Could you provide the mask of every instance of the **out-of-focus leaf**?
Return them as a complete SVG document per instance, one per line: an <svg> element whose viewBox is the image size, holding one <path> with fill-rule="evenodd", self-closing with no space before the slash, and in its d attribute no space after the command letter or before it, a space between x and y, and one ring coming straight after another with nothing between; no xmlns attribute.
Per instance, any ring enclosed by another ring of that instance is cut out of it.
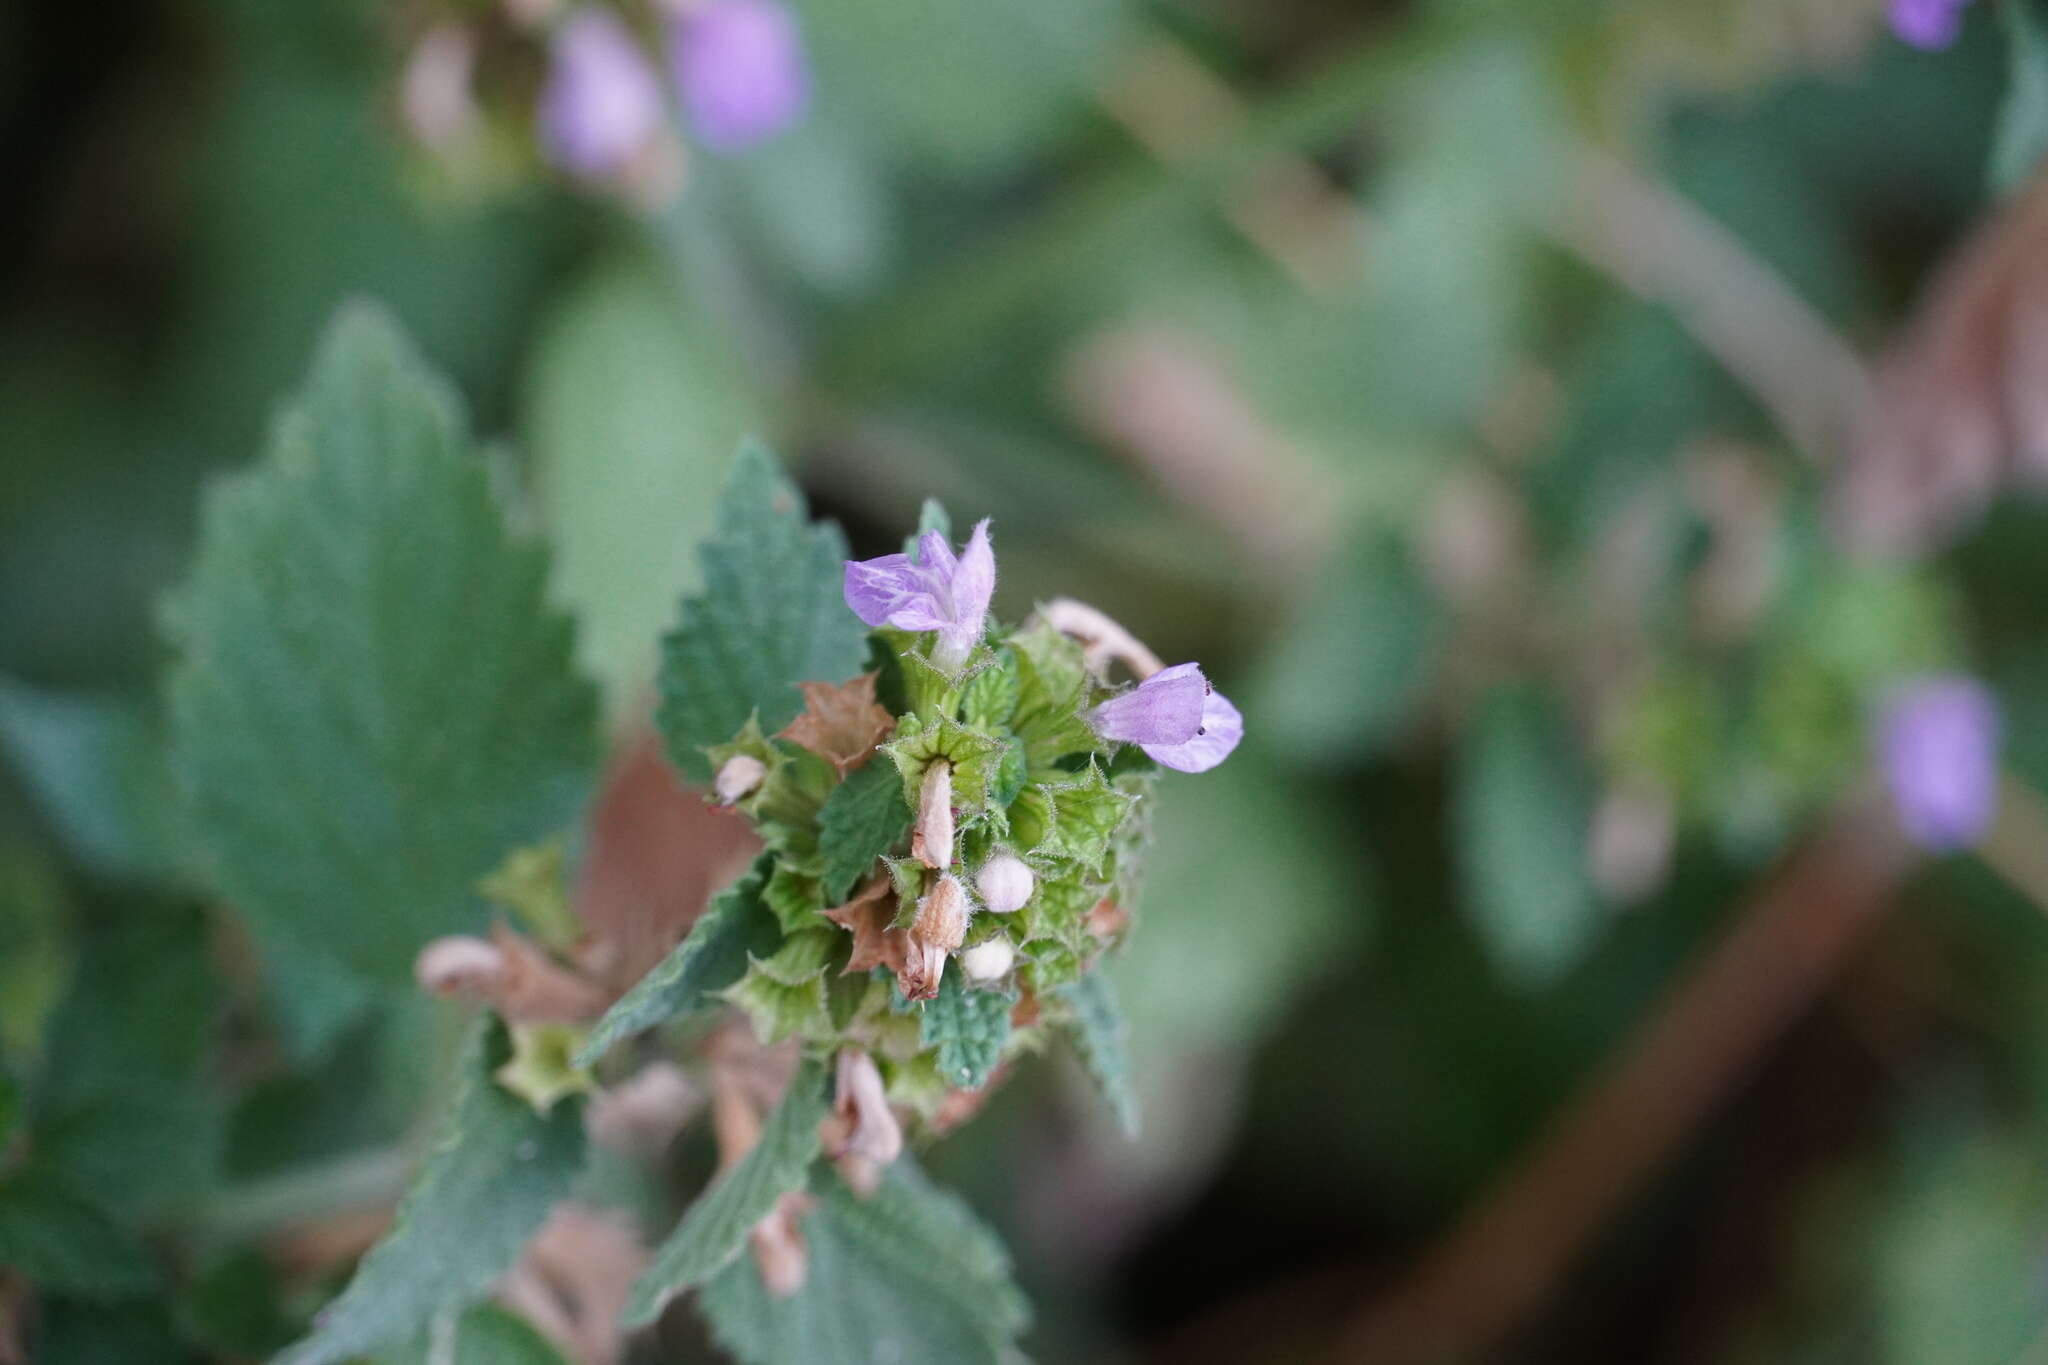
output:
<svg viewBox="0 0 2048 1365"><path fill-rule="evenodd" d="M754 230L793 272L828 294L849 294L874 283L888 265L896 226L886 187L879 181L873 156L853 139L843 123L813 117L735 163Z"/></svg>
<svg viewBox="0 0 2048 1365"><path fill-rule="evenodd" d="M1337 766L1377 747L1397 724L1423 678L1433 631L1433 605L1426 587L1398 542L1390 534L1362 536L1325 575L1273 654L1256 687L1252 707L1266 739L1295 762L1316 767Z"/></svg>
<svg viewBox="0 0 2048 1365"><path fill-rule="evenodd" d="M371 1365L563 1365L563 1358L553 1345L527 1322L495 1304L481 1304L459 1314L449 1313L405 1345L377 1353Z"/></svg>
<svg viewBox="0 0 2048 1365"><path fill-rule="evenodd" d="M1503 688L1490 697L1465 741L1457 777L1456 812L1457 849L1466 906L1500 970L1524 985L1544 986L1571 965L1596 931L1601 913L1586 868L1587 815L1584 795L1557 715L1539 694L1526 687Z"/></svg>
<svg viewBox="0 0 2048 1365"><path fill-rule="evenodd" d="M510 1051L501 1028L481 1028L463 1066L459 1088L447 1125L384 1239L364 1257L345 1292L320 1314L313 1334L276 1359L278 1365L320 1365L349 1359L421 1330L438 1314L473 1304L512 1263L557 1200L567 1194L583 1163L585 1143L581 1102L571 1097L543 1116L495 1083L491 1076Z"/></svg>
<svg viewBox="0 0 2048 1365"><path fill-rule="evenodd" d="M575 1059L576 1065L590 1066L618 1040L699 1008L711 994L729 987L747 971L750 953L772 953L780 929L761 897L775 860L763 854L743 877L713 898L710 906L668 956L613 1004L591 1032Z"/></svg>
<svg viewBox="0 0 2048 1365"><path fill-rule="evenodd" d="M2002 192L2014 190L2025 182L2048 151L2048 4L2040 0L2009 0L1998 8L2005 21L2009 44L2008 80L1989 171L1993 187Z"/></svg>
<svg viewBox="0 0 2048 1365"><path fill-rule="evenodd" d="M850 775L826 801L819 814L819 851L825 861L824 889L827 905L843 904L857 880L910 831L911 813L904 801L902 786L893 765L872 761Z"/></svg>
<svg viewBox="0 0 2048 1365"><path fill-rule="evenodd" d="M322 343L308 386L276 425L263 463L213 490L196 565L170 616L183 655L170 681L176 747L215 882L240 909L266 922L270 946L304 938L375 978L402 978L422 940L478 922L474 884L512 848L539 840L570 821L586 792L595 760L594 695L570 667L570 623L544 607L545 554L509 537L482 464L471 455L458 404L383 314L359 305L343 312Z"/></svg>
<svg viewBox="0 0 2048 1365"><path fill-rule="evenodd" d="M579 617L578 657L604 686L613 717L637 702L653 675L658 635L670 619L676 597L698 585L695 547L713 530L718 490L737 443L754 421L747 401L706 321L642 258L621 255L597 266L558 306L540 340L527 378L526 427L555 558L555 593Z"/></svg>
<svg viewBox="0 0 2048 1365"><path fill-rule="evenodd" d="M836 525L809 523L804 498L767 449L750 443L739 451L719 506L716 531L701 547L704 591L684 600L680 625L663 640L658 721L672 762L699 783L712 776L703 749L731 741L754 715L768 735L782 729L803 707L798 682L840 680L861 672L866 656L866 628L845 605L841 588L847 545Z"/></svg>
<svg viewBox="0 0 2048 1365"><path fill-rule="evenodd" d="M1083 105L1129 27L1123 0L1046 0L1034 5L966 8L939 0L879 0L859 6L816 2L803 8L818 75L819 105L812 118L870 127L876 144L959 173L981 174L1027 152L1031 144Z"/></svg>
<svg viewBox="0 0 2048 1365"><path fill-rule="evenodd" d="M70 965L64 929L72 911L56 870L26 844L0 843L0 1057L26 1058L41 1052L45 1020L64 992Z"/></svg>
<svg viewBox="0 0 2048 1365"><path fill-rule="evenodd" d="M181 871L176 826L177 805L160 734L139 706L117 697L46 692L0 677L0 745L20 771L70 851L90 869L112 877L142 881L174 881Z"/></svg>
<svg viewBox="0 0 2048 1365"><path fill-rule="evenodd" d="M1029 1320L1029 1308L1011 1278L1007 1252L956 1198L931 1186L906 1156L893 1164L875 1195L862 1201L822 1167L811 1183L819 1202L801 1224L808 1256L804 1287L784 1300L769 1295L751 1258L741 1256L704 1287L699 1301L717 1339L746 1365L871 1365L880 1360L992 1365L1014 1358L1014 1341Z"/></svg>
<svg viewBox="0 0 2048 1365"><path fill-rule="evenodd" d="M31 1166L19 1169L0 1182L0 1266L26 1277L31 1286L46 1293L68 1293L100 1298L132 1296L149 1290L155 1283L155 1271L137 1243L104 1211L77 1193L67 1183Z"/></svg>
<svg viewBox="0 0 2048 1365"><path fill-rule="evenodd" d="M717 1274L741 1255L751 1228L771 1212L780 1196L804 1187L807 1172L820 1147L819 1125L830 1110L823 1067L813 1061L799 1067L783 1100L763 1126L759 1141L731 1168L719 1176L689 1210L658 1252L653 1264L635 1285L622 1320L630 1327L652 1322L671 1298Z"/></svg>
<svg viewBox="0 0 2048 1365"><path fill-rule="evenodd" d="M1110 1103L1125 1134L1135 1139L1140 1129L1140 1107L1129 1072L1128 1027L1117 1000L1113 984L1105 974L1097 970L1058 992L1073 1010L1072 1033L1075 1048L1089 1074Z"/></svg>
<svg viewBox="0 0 2048 1365"><path fill-rule="evenodd" d="M218 1100L204 1070L222 988L211 970L203 916L194 908L150 904L84 937L70 988L48 1021L44 1060L34 1098L38 1161L118 1215L188 1203L212 1181L221 1136Z"/></svg>
<svg viewBox="0 0 2048 1365"><path fill-rule="evenodd" d="M1011 993L970 987L957 959L947 961L938 995L924 1006L920 1026L920 1041L927 1047L936 1047L939 1072L949 1086L972 1090L986 1084L1010 1036L1010 1014L1016 998Z"/></svg>

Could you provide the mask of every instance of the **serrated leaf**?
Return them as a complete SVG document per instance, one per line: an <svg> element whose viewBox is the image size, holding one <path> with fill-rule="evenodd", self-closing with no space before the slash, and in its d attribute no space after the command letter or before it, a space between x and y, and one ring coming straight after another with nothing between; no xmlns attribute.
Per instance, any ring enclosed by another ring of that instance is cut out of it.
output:
<svg viewBox="0 0 2048 1365"><path fill-rule="evenodd" d="M837 905L845 902L854 884L873 867L873 863L908 836L913 818L897 770L879 763L872 763L852 773L826 802L819 816L819 850L825 861L823 884L826 904Z"/></svg>
<svg viewBox="0 0 2048 1365"><path fill-rule="evenodd" d="M130 1296L148 1291L156 1282L156 1272L135 1240L104 1211L53 1173L30 1166L16 1171L0 1184L0 1267L26 1277L31 1287L50 1293L71 1294L104 1299Z"/></svg>
<svg viewBox="0 0 2048 1365"><path fill-rule="evenodd" d="M454 397L380 311L346 308L324 336L307 386L274 426L263 461L211 490L193 571L166 616L182 654L168 681L175 749L212 879L228 901L268 926L270 943L311 942L381 980L404 979L419 944L437 934L472 928L483 918L473 887L509 851L569 824L586 794L596 762L596 696L571 667L571 623L545 604L546 554L509 536Z"/></svg>
<svg viewBox="0 0 2048 1365"><path fill-rule="evenodd" d="M556 553L555 583L560 599L577 614L579 658L606 689L608 710L616 718L638 703L654 673L657 637L672 621L677 596L698 586L696 547L715 527L717 489L741 437L752 425L745 387L725 370L730 353L695 300L681 297L657 261L623 252L601 262L568 290L541 330L526 379L523 425L533 457L540 504Z"/></svg>
<svg viewBox="0 0 2048 1365"><path fill-rule="evenodd" d="M584 1162L585 1142L581 1102L565 1101L542 1116L490 1078L509 1053L501 1028L481 1027L466 1059L453 1109L440 1139L382 1241L363 1258L345 1292L318 1316L313 1333L277 1358L273 1365L319 1365L346 1360L422 1330L440 1313L476 1302L511 1264L557 1200L568 1193Z"/></svg>
<svg viewBox="0 0 2048 1365"><path fill-rule="evenodd" d="M1488 702L1461 755L1457 780L1457 849L1464 880L1465 901L1491 957L1502 970L1525 985L1546 985L1571 965L1597 928L1600 913L1586 866L1586 817L1583 794L1551 709L1531 689L1519 688L1499 691Z"/></svg>
<svg viewBox="0 0 2048 1365"><path fill-rule="evenodd" d="M681 942L607 1011L573 1059L578 1067L591 1065L619 1040L703 1007L708 998L738 980L746 971L751 953L771 953L778 936L777 926L760 899L774 859L764 854L731 886L719 893Z"/></svg>
<svg viewBox="0 0 2048 1365"><path fill-rule="evenodd" d="M1089 685L1081 647L1076 641L1040 621L1012 636L1009 643L1016 661L1019 691L1010 726L1024 746L1027 763L1034 776L1050 772L1061 758L1094 749L1100 743L1083 718Z"/></svg>
<svg viewBox="0 0 2048 1365"><path fill-rule="evenodd" d="M829 1110L824 1070L817 1062L800 1065L785 1096L762 1128L760 1140L730 1169L718 1177L686 1214L656 1255L653 1265L636 1282L622 1320L629 1327L653 1322L670 1298L718 1273L739 1256L754 1225L771 1212L781 1195L803 1188L808 1171L820 1148L819 1126Z"/></svg>
<svg viewBox="0 0 2048 1365"><path fill-rule="evenodd" d="M663 640L658 721L673 763L700 783L712 775L702 749L728 741L755 715L764 733L779 731L801 710L800 682L848 678L861 671L866 655L866 629L845 605L841 591L846 542L836 526L809 523L804 498L764 447L749 443L737 455L719 509L718 528L701 549L704 592L683 602L680 626Z"/></svg>
<svg viewBox="0 0 2048 1365"><path fill-rule="evenodd" d="M820 877L804 871L790 858L777 859L774 871L762 893L762 899L785 932L795 932L815 923L827 904L824 882Z"/></svg>
<svg viewBox="0 0 2048 1365"><path fill-rule="evenodd" d="M1052 799L1053 829L1046 843L1048 850L1073 860L1091 871L1100 869L1138 798L1112 784L1092 761L1086 771L1065 783L1044 786L1043 790Z"/></svg>
<svg viewBox="0 0 2048 1365"><path fill-rule="evenodd" d="M1008 1256L998 1240L956 1197L934 1188L905 1156L894 1162L873 1197L859 1200L830 1170L818 1169L811 1182L819 1203L801 1224L807 1255L806 1282L795 1295L779 1299L768 1294L750 1257L740 1257L703 1287L700 1304L717 1340L746 1365L870 1365L880 1360L958 1365L995 1365L1015 1359L1015 1340L1029 1322L1029 1308L1012 1279Z"/></svg>
<svg viewBox="0 0 2048 1365"><path fill-rule="evenodd" d="M1077 1055L1110 1104L1126 1137L1136 1139L1140 1128L1139 1102L1131 1081L1128 1048L1128 1029L1110 981L1097 971L1057 992L1073 1011L1069 1030Z"/></svg>
<svg viewBox="0 0 2048 1365"><path fill-rule="evenodd" d="M907 807L915 808L926 769L933 760L942 756L953 764L952 785L955 807L964 810L981 807L996 782L1004 749L1003 741L990 734L966 727L946 715L926 722L916 717L905 717L892 740L880 747L894 764L902 780L902 796Z"/></svg>
<svg viewBox="0 0 2048 1365"><path fill-rule="evenodd" d="M1016 653L1012 647L1004 646L996 651L994 662L972 675L962 690L960 711L964 724L989 731L1007 726L1017 707L1021 692Z"/></svg>
<svg viewBox="0 0 2048 1365"><path fill-rule="evenodd" d="M970 987L957 959L947 961L939 992L922 1010L920 1037L925 1046L936 1049L939 1072L952 1087L980 1089L1000 1061L1010 1035L1010 1013L1016 997L1007 992Z"/></svg>
<svg viewBox="0 0 2048 1365"><path fill-rule="evenodd" d="M462 1312L445 1314L412 1340L374 1356L374 1365L563 1365L563 1357L549 1341L523 1319L494 1304L485 1303Z"/></svg>
<svg viewBox="0 0 2048 1365"><path fill-rule="evenodd" d="M720 994L722 999L746 1012L757 1037L766 1046L791 1037L820 1038L832 1032L825 978L826 961L839 935L832 933L794 935L784 949L767 959L754 959L738 982Z"/></svg>

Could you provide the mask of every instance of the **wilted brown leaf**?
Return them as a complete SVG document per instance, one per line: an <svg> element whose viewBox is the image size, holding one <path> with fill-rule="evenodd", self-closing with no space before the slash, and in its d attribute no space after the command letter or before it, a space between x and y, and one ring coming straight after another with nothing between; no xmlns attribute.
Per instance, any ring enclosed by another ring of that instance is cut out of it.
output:
<svg viewBox="0 0 2048 1365"><path fill-rule="evenodd" d="M859 974L881 966L894 972L901 971L908 941L906 931L891 927L896 908L892 885L887 877L876 877L861 886L845 904L825 910L826 917L850 931L854 937L851 955L842 973Z"/></svg>
<svg viewBox="0 0 2048 1365"><path fill-rule="evenodd" d="M800 685L806 701L805 709L778 735L830 761L842 777L863 765L895 725L895 718L875 701L876 673L867 673L841 684L806 682Z"/></svg>

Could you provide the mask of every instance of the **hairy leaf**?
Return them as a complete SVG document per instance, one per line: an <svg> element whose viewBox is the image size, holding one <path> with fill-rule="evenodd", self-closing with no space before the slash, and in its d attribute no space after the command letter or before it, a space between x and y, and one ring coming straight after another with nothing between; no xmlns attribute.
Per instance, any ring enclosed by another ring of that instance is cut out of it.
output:
<svg viewBox="0 0 2048 1365"><path fill-rule="evenodd" d="M876 860L909 835L912 818L897 771L891 766L874 762L854 772L827 801L820 814L820 851L825 860L824 889L827 904L838 905L846 900L854 884L873 867Z"/></svg>
<svg viewBox="0 0 2048 1365"><path fill-rule="evenodd" d="M866 656L865 627L844 604L841 585L847 546L836 526L808 523L805 501L766 448L749 443L737 456L721 502L717 530L701 550L703 593L684 600L680 624L663 642L658 719L673 763L698 782L708 780L712 771L703 749L730 741L756 714L763 732L774 733L790 722L802 706L798 683L844 679L860 672Z"/></svg>
<svg viewBox="0 0 2048 1365"><path fill-rule="evenodd" d="M778 930L760 899L774 859L763 854L740 879L717 895L683 940L656 966L605 1013L573 1060L578 1067L591 1065L619 1040L700 1008L708 996L731 985L745 973L751 952L773 952Z"/></svg>
<svg viewBox="0 0 2048 1365"><path fill-rule="evenodd" d="M1015 999L1010 993L970 987L956 958L947 963L939 992L923 1009L920 1036L923 1045L936 1048L939 1070L951 1086L976 1090L985 1083L999 1061L1010 1034L1010 1015Z"/></svg>
<svg viewBox="0 0 2048 1365"><path fill-rule="evenodd" d="M455 1104L443 1134L383 1240L364 1257L346 1291L318 1316L313 1334L277 1358L275 1365L317 1365L346 1360L422 1330L438 1313L475 1303L510 1265L581 1171L585 1150L582 1104L571 1098L542 1115L494 1082L491 1073L507 1059L508 1046L501 1028L481 1028L465 1062Z"/></svg>
<svg viewBox="0 0 2048 1365"><path fill-rule="evenodd" d="M830 1170L819 1169L811 1184L819 1202L801 1223L808 1261L804 1287L785 1300L769 1295L751 1258L738 1258L702 1289L701 1306L717 1340L747 1365L871 1365L878 1360L993 1365L1015 1358L1015 1340L1029 1321L1029 1308L1011 1277L1008 1257L1000 1242L954 1197L931 1186L906 1156L892 1164L879 1190L867 1200L856 1198Z"/></svg>
<svg viewBox="0 0 2048 1365"><path fill-rule="evenodd" d="M784 1099L765 1124L759 1141L737 1164L717 1178L661 1247L653 1264L635 1285L623 1319L630 1327L652 1322L670 1298L718 1273L740 1255L750 1230L773 1209L780 1196L804 1187L807 1172L819 1149L819 1127L829 1108L823 1067L813 1061L798 1068Z"/></svg>
<svg viewBox="0 0 2048 1365"><path fill-rule="evenodd" d="M166 617L183 653L169 681L175 749L214 882L227 899L267 926L269 943L310 942L374 977L403 979L421 941L480 921L473 885L512 848L538 840L571 820L585 795L595 764L595 694L572 670L570 622L544 605L545 553L510 537L454 398L381 312L353 305L327 331L305 390L275 424L262 462L215 487L207 501L195 567Z"/></svg>
<svg viewBox="0 0 2048 1365"><path fill-rule="evenodd" d="M1111 982L1101 973L1096 971L1058 992L1074 1012L1069 1025L1074 1047L1089 1074L1109 1101L1126 1136L1136 1139L1140 1126L1139 1102L1131 1080L1127 1028Z"/></svg>

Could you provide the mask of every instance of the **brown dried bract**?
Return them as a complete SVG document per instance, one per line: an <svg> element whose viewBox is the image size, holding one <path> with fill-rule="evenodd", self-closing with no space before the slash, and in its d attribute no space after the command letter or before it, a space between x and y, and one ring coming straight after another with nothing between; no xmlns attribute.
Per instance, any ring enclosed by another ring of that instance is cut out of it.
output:
<svg viewBox="0 0 2048 1365"><path fill-rule="evenodd" d="M827 918L849 930L854 940L850 957L843 974L859 974L884 966L894 973L902 969L907 945L907 935L904 930L891 927L896 908L893 887L887 877L875 877L860 887L847 903L824 911Z"/></svg>
<svg viewBox="0 0 2048 1365"><path fill-rule="evenodd" d="M812 682L800 683L806 707L779 735L831 762L842 777L864 765L896 724L895 718L875 701L876 674L871 672L837 685Z"/></svg>

